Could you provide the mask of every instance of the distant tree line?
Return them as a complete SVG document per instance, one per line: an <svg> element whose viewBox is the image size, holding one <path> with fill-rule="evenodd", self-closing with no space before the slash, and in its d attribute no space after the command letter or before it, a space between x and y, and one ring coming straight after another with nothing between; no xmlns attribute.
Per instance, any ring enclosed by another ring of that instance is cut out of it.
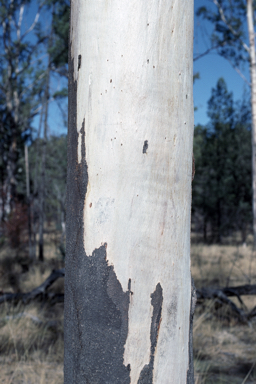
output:
<svg viewBox="0 0 256 384"><path fill-rule="evenodd" d="M255 162L256 154L256 59L255 36L255 10L256 4L254 0L212 0L201 5L196 9L196 13L199 26L204 19L207 23L207 30L212 29L207 40L207 47L205 51L194 56L195 61L212 51L215 52L228 61L231 66L241 77L250 89L250 96L251 114L251 144L252 148L251 152L252 158L252 216L254 244L254 249L256 249L256 166ZM204 22L200 33L205 34L205 26ZM222 219L222 224L217 226L224 228L224 224Z"/></svg>
<svg viewBox="0 0 256 384"><path fill-rule="evenodd" d="M211 98L208 102L208 115L210 120L207 126L195 126L194 147L194 152L196 171L195 177L193 182L192 213L193 230L202 235L205 242L221 242L224 237L239 232L241 236L241 241L245 242L248 234L252 229L252 177L251 154L251 122L250 101L234 102L232 93L228 92L225 81L221 78L212 92Z"/></svg>
<svg viewBox="0 0 256 384"><path fill-rule="evenodd" d="M44 260L44 224L46 220L51 220L64 230L65 214L66 145L66 136L51 136L49 124L49 107L51 103L55 103L55 109L59 106L63 116L63 121L58 124L64 127L67 121L65 102L67 94L68 39L69 17L69 0L0 0L0 238L2 243L8 238L12 246L18 248L25 227L29 233L24 237L29 239L29 255L32 260L36 259L38 242L39 259Z"/></svg>

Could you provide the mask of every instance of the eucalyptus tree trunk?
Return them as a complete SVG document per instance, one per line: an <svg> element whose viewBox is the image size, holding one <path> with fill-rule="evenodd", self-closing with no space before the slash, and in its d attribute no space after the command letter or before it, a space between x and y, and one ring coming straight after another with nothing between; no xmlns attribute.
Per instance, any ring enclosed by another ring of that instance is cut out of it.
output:
<svg viewBox="0 0 256 384"><path fill-rule="evenodd" d="M193 1L155 0L109 0L71 0L69 88L68 176L67 183L67 237L65 299L65 384L103 383L116 384L178 384L193 383L192 339L192 319L195 298L192 294L190 270L190 224L193 126L193 79L192 56L193 30Z"/></svg>
<svg viewBox="0 0 256 384"><path fill-rule="evenodd" d="M256 65L255 42L255 36L253 16L254 13L253 8L252 0L247 0L247 19L249 38L250 52L250 66L251 88L251 97L252 119L252 131L251 129L252 135L252 178L253 200L253 223L254 245L255 250L256 248Z"/></svg>

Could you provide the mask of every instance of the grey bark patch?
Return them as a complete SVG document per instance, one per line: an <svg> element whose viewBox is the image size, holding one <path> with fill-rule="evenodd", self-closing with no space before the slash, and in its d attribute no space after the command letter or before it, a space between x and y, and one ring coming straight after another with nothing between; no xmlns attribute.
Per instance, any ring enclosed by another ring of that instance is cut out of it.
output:
<svg viewBox="0 0 256 384"><path fill-rule="evenodd" d="M83 211L86 198L88 179L88 169L86 161L85 134L84 121L80 130L81 138L81 160L78 164L77 100L77 82L73 79L74 67L74 60L69 57L69 114L67 192L67 238L65 276L64 343L64 384L130 384L130 369L123 364L124 348L128 332L129 290L124 292L112 266L108 265L105 245L95 249L91 257L86 254L83 244L84 229L83 222Z"/></svg>
<svg viewBox="0 0 256 384"><path fill-rule="evenodd" d="M148 145L148 140L145 140L144 143L142 153L143 151L143 154L147 153Z"/></svg>
<svg viewBox="0 0 256 384"><path fill-rule="evenodd" d="M197 298L195 285L194 284L193 277L191 280L191 298L190 317L189 337L189 365L187 373L187 380L186 384L194 384L194 373L193 354L193 318L196 305Z"/></svg>
<svg viewBox="0 0 256 384"><path fill-rule="evenodd" d="M153 313L151 321L151 330L150 334L151 348L150 359L149 364L145 365L142 370L139 377L138 384L153 384L153 373L155 353L157 344L159 329L160 329L163 297L163 292L160 283L158 283L155 290L151 295L151 304L153 307Z"/></svg>
<svg viewBox="0 0 256 384"><path fill-rule="evenodd" d="M116 276L113 266L109 266L106 257L106 247L102 246L94 251L92 256L88 257L83 251L83 245L81 241L77 254L76 263L73 267L71 273L72 286L69 293L69 310L72 321L69 325L70 329L70 342L73 343L72 350L75 360L71 367L73 374L66 382L80 384L85 383L106 384L118 383L130 384L130 375L129 368L123 364L124 347L128 332L128 323L129 291L123 292L121 285Z"/></svg>
<svg viewBox="0 0 256 384"><path fill-rule="evenodd" d="M167 310L169 317L170 321L168 323L168 327L169 335L171 338L175 337L175 335L177 331L177 319L178 305L178 301L177 294L175 291L172 296L171 301L167 308Z"/></svg>

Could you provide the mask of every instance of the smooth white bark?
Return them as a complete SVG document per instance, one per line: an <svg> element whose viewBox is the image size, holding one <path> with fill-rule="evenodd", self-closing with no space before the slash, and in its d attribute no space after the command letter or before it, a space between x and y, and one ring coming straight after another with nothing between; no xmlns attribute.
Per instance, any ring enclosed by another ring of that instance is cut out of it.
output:
<svg viewBox="0 0 256 384"><path fill-rule="evenodd" d="M193 116L192 77L193 1L159 0L142 1L134 0L108 0L94 1L72 0L71 39L71 57L74 61L74 79L77 83L77 129L79 133L84 121L85 133L86 160L88 167L88 185L84 208L84 247L87 255L91 255L94 250L107 242L107 259L112 266L125 292L130 278L132 294L129 309L129 329L125 347L124 364L131 367L131 384L137 383L143 367L150 362L150 328L153 309L150 296L159 282L163 290L162 320L160 325L154 364L154 384L185 383L189 359L188 352L190 304L191 294L190 261L190 228ZM81 162L81 146L82 134L79 134L78 158Z"/></svg>

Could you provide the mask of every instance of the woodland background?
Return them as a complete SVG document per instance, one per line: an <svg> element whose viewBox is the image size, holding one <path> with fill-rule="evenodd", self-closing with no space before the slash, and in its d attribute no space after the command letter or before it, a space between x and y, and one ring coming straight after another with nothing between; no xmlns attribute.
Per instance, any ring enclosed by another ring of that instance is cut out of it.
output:
<svg viewBox="0 0 256 384"><path fill-rule="evenodd" d="M68 39L69 23L69 0L0 0L0 366L0 383L63 383L63 284L65 253L65 225L67 122ZM192 273L197 289L213 287L228 287L237 285L256 284L256 267L252 231L252 211L251 110L249 85L240 100L235 100L224 79L220 78L212 88L207 107L208 123L195 125L194 152L196 172L192 188ZM207 299L199 294L194 325L194 344L196 383L256 383L256 325L254 321L256 301L253 295L237 296L233 300L236 309L216 295ZM209 35L208 47L203 54L215 53L231 61L234 68L248 68L249 62L232 40L215 9L216 1L205 1L206 7L196 7L199 32L206 19L213 27ZM241 32L241 36L246 38L244 1L232 0L233 12L231 21ZM50 274L50 279L40 292L33 290L45 281ZM195 73L194 80L200 82L200 73ZM52 269L57 270L57 275L51 274Z"/></svg>

